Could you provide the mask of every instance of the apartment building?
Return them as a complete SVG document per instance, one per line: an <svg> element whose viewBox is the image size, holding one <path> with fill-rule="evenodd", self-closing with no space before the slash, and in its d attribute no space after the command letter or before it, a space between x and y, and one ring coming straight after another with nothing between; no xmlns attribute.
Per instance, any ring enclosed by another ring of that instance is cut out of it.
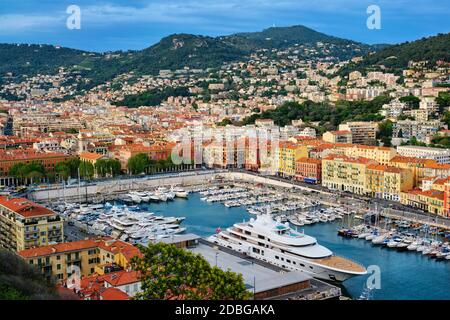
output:
<svg viewBox="0 0 450 320"><path fill-rule="evenodd" d="M343 145L341 146L337 145L337 148L343 149L346 156L352 158L358 158L360 157L370 159L384 165L388 165L391 159L395 157L397 152L394 148L373 146L361 145L351 144L353 145Z"/></svg>
<svg viewBox="0 0 450 320"><path fill-rule="evenodd" d="M352 135L352 143L357 144L374 145L376 142L376 134L378 130L378 124L375 122L347 122L347 123L339 125L339 131L350 131Z"/></svg>
<svg viewBox="0 0 450 320"><path fill-rule="evenodd" d="M366 171L366 193L372 197L395 201L400 201L401 192L413 189L413 175L410 169L404 169L382 165L372 164L367 166Z"/></svg>
<svg viewBox="0 0 450 320"><path fill-rule="evenodd" d="M13 198L5 196L0 196L0 247L12 251L18 251L38 246L45 246L50 244L63 242L64 238L63 221L56 213L25 198Z"/></svg>
<svg viewBox="0 0 450 320"><path fill-rule="evenodd" d="M411 170L413 177L413 181L414 187L418 187L426 176L426 167L433 166L439 164L435 160L425 159L410 157L398 156L398 155L390 160L389 165L394 167Z"/></svg>
<svg viewBox="0 0 450 320"><path fill-rule="evenodd" d="M401 193L401 198L400 202L405 205L420 209L427 212L441 216L449 216L446 212L444 202L445 204L445 192L433 189L424 191L419 189L416 189L407 191Z"/></svg>
<svg viewBox="0 0 450 320"><path fill-rule="evenodd" d="M26 164L35 161L43 165L46 171L53 172L57 163L68 160L71 156L62 153L50 152L40 152L33 149L11 149L7 150L0 150L0 186L6 186L15 184L15 177L9 177L8 174L12 166L18 163L24 163Z"/></svg>
<svg viewBox="0 0 450 320"><path fill-rule="evenodd" d="M321 182L322 165L322 161L318 159L310 158L300 158L295 161L295 179L299 181L303 181L309 183L317 184Z"/></svg>
<svg viewBox="0 0 450 320"><path fill-rule="evenodd" d="M287 141L281 141L278 148L276 157L278 160L278 168L277 172L282 176L287 177L294 177L296 173L296 164L295 162L299 155L300 150L298 145L294 143Z"/></svg>
<svg viewBox="0 0 450 320"><path fill-rule="evenodd" d="M432 136L438 132L440 128L444 125L441 121L437 120L432 120L424 122L419 121L407 120L401 120L393 123L393 138L400 138L409 139L412 137L416 137L420 141L427 142L428 137Z"/></svg>
<svg viewBox="0 0 450 320"><path fill-rule="evenodd" d="M341 155L329 155L322 160L322 185L332 190L345 191L361 195L366 194L366 169L369 164L378 164L375 161L364 158L352 158Z"/></svg>
<svg viewBox="0 0 450 320"><path fill-rule="evenodd" d="M351 144L352 142L352 135L351 131L347 130L340 130L336 131L328 131L324 133L322 137L323 141L331 143L347 143Z"/></svg>
<svg viewBox="0 0 450 320"><path fill-rule="evenodd" d="M450 149L435 148L420 146L397 146L397 153L402 156L409 157L428 159L432 159L441 164L450 164Z"/></svg>
<svg viewBox="0 0 450 320"><path fill-rule="evenodd" d="M136 256L141 256L139 249L126 242L109 238L100 238L98 239L90 239L44 246L19 251L19 255L31 265L36 266L41 269L44 276L49 277L54 277L61 281L67 280L74 270L75 267L79 268L80 276L88 276L94 273L102 275L121 270L126 269L130 266L131 259Z"/></svg>

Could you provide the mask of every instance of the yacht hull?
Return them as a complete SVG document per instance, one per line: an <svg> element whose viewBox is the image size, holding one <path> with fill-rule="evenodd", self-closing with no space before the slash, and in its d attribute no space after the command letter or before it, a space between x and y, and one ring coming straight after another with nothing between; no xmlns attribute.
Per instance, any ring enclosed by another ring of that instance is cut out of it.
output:
<svg viewBox="0 0 450 320"><path fill-rule="evenodd" d="M276 251L268 248L264 248L264 254L262 255L253 251L251 244L241 243L234 243L213 235L206 239L211 242L233 250L254 258L261 260L288 270L303 272L315 278L328 281L341 282L345 281L355 276L366 274L366 271L362 272L352 272L336 269L322 265L313 262L313 259L302 258L298 257L289 257L290 264L276 259L276 256L281 256L281 252ZM295 265L292 264L295 260Z"/></svg>

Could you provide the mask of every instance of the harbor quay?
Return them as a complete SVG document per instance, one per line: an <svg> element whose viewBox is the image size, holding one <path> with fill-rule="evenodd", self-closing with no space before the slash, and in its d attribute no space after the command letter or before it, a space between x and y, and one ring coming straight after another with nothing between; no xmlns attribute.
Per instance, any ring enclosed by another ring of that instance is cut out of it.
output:
<svg viewBox="0 0 450 320"><path fill-rule="evenodd" d="M134 246L156 244L161 242L175 245L201 255L212 266L242 274L246 287L255 299L284 299L307 300L331 299L346 296L356 299L365 297L362 291L368 276L366 267L378 264L385 275L389 273L414 259L419 269L439 268L433 273L423 275L427 278L446 272L448 249L437 229L418 222L386 215L396 212L373 207L363 199L350 196L337 199L335 193L297 184L289 180L225 170L202 170L197 172L169 173L132 179L108 180L90 184L82 182L62 189L55 187L28 191L29 197L51 209L64 221L64 239L66 243L80 243L87 239L108 238ZM392 275L384 286L378 298L390 298L389 291L404 273ZM445 288L436 286L437 292L424 291L438 298L446 297ZM392 257L384 259L387 252Z"/></svg>
<svg viewBox="0 0 450 320"><path fill-rule="evenodd" d="M425 224L444 229L450 229L450 219L434 216L414 208L409 208L387 200L369 198L356 195L332 191L317 185L311 185L274 176L265 176L251 172L236 170L214 169L216 170L203 170L191 172L173 173L114 180L107 180L93 183L85 182L64 186L52 186L32 190L28 192L27 197L37 202L48 203L56 199L70 202L85 203L110 201L115 200L121 195L134 190L143 190L161 187L169 187L175 185L180 185L186 187L202 184L216 184L245 183L251 187L259 184L277 188L281 191L286 190L292 190L291 195L295 198L297 194L303 192L309 196L316 198L322 203L332 207L343 208L349 212L354 211L359 218L369 211L370 205L377 204L381 215L388 218L403 219L411 222Z"/></svg>
<svg viewBox="0 0 450 320"><path fill-rule="evenodd" d="M197 245L188 248L191 252L200 254L212 265L220 268L224 270L232 270L242 275L247 288L253 293L253 298L258 300L265 299L315 300L338 299L342 294L341 289L332 284L321 281L301 272L295 271L286 271L278 267L236 252L225 247L214 245L209 242L200 239Z"/></svg>

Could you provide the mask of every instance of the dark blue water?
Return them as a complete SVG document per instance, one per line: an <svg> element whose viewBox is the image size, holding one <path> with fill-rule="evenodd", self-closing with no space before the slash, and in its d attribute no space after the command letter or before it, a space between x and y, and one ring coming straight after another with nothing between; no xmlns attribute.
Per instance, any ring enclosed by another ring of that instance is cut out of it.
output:
<svg viewBox="0 0 450 320"><path fill-rule="evenodd" d="M372 291L372 299L450 299L450 261L436 261L417 253L409 252L398 252L394 250L373 245L368 241L357 239L348 239L337 236L337 230L340 222L336 223L322 223L304 227L306 234L316 237L319 243L327 247L338 255L350 258L366 266L375 265L379 266L381 273L381 289ZM149 210L158 214L169 216L185 216L186 220L182 223L189 232L204 236L212 235L218 227L223 229L237 222L250 219L251 215L246 212L244 208L228 208L221 204L201 201L199 194L191 194L188 199L178 199L170 202L158 204L143 204ZM356 298L360 296L368 277L360 276L348 280L342 285L350 296Z"/></svg>

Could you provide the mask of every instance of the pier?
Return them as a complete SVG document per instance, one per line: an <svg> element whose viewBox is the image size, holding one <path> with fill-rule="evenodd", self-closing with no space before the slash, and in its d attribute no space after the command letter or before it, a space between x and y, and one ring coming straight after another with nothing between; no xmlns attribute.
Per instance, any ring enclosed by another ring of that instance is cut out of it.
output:
<svg viewBox="0 0 450 320"><path fill-rule="evenodd" d="M433 227L441 228L446 230L450 230L450 220L445 219L433 216L429 216L421 215L411 212L397 210L389 208L386 208L381 211L381 216L394 219L404 220L415 223L426 224Z"/></svg>

